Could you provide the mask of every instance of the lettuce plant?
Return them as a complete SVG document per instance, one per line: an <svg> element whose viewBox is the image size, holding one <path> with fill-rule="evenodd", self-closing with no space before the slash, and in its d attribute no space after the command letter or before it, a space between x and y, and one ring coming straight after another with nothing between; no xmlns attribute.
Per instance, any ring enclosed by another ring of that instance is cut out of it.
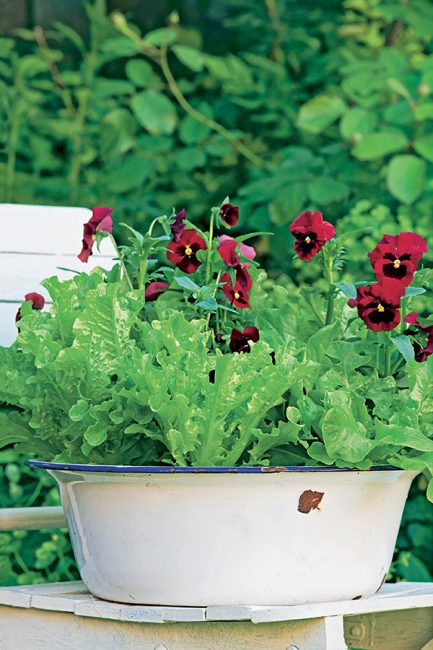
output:
<svg viewBox="0 0 433 650"><path fill-rule="evenodd" d="M121 463L175 463L181 465L231 465L249 460L249 452L262 436L262 422L267 413L283 403L290 384L299 382L309 370L297 367L297 360L288 347L280 350L276 364L274 348L261 338L248 302L256 271L253 248L226 235L216 236L217 227L231 227L238 220L237 208L226 202L212 210L209 233L200 232L187 221L185 211L155 220L145 235L130 229L130 245L119 250L119 261L111 270L80 273L62 283L55 276L43 282L53 306L47 311L39 294L29 294L19 312L17 341L12 347L0 349L1 445L16 443L21 451L55 459ZM112 220L109 208L95 208L91 219L84 226L82 250L77 257L85 264L101 237L112 236ZM274 423L278 432L297 426L288 422Z"/></svg>
<svg viewBox="0 0 433 650"><path fill-rule="evenodd" d="M395 465L403 468L425 470L429 477L433 465L433 322L421 319L417 312L410 312L410 304L413 298L426 292L419 284L425 271L420 266L427 249L425 240L414 233L401 233L395 236L385 234L368 256L376 281L369 284L361 280L351 284L337 282L347 251L343 245L347 236L328 238L331 227L320 214L307 212L296 218L290 227L294 235L296 255L306 263L321 263L324 279L319 285L305 286L294 296L288 289L284 296L280 287L274 307L258 314L257 325L263 330L273 330L276 336L289 332L296 338L297 358L311 365L310 375L301 392L291 387L288 399L289 407L297 409L296 420L302 427L296 442L270 450L269 459L272 464L294 464L299 462L299 447L304 447L308 465L314 460L320 464L367 469L374 465ZM433 498L431 481L428 496Z"/></svg>
<svg viewBox="0 0 433 650"><path fill-rule="evenodd" d="M117 247L118 259L112 269L78 273L62 283L55 276L43 282L53 304L47 310L34 293L19 310L17 341L10 347L0 349L0 445L16 444L19 450L48 459L120 464L174 464L182 466L281 465L321 465L365 469L380 464L432 472L433 466L433 324L409 309L411 299L425 291L416 285L427 250L425 240L416 234L384 235L369 255L374 281L337 282L344 260L345 235L337 236L334 228L319 212L299 214L291 226L297 256L307 264L321 263L324 278L316 285L294 289L271 282L255 263L255 248L245 243L246 236L236 239L217 231L234 226L240 211L226 200L211 211L209 230L204 233L188 221L185 210L155 219L144 235L130 228L129 245ZM102 237L113 237L111 210L98 207L84 228L80 260L84 264Z"/></svg>

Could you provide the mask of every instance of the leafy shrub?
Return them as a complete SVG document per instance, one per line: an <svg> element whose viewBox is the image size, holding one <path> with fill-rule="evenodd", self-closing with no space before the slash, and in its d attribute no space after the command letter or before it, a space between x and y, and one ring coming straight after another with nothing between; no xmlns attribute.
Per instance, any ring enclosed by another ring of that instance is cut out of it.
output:
<svg viewBox="0 0 433 650"><path fill-rule="evenodd" d="M8 533L0 533L0 585L29 584L77 579L78 573L76 569L69 541L65 531L15 531ZM20 456L15 451L10 450L0 452L0 508L60 505L60 497L53 481L46 472L36 472L27 467Z"/></svg>
<svg viewBox="0 0 433 650"><path fill-rule="evenodd" d="M118 14L112 25L101 2L86 5L91 27L88 43L67 26L58 24L49 32L20 30L18 40L2 38L0 48L1 108L4 185L3 196L13 200L89 204L108 203L138 219L150 219L168 205L185 204L195 222L205 214L205 201L215 202L223 186L248 217L251 229L274 232L274 240L264 237L261 248L270 268L289 270L287 223L305 206L326 205L333 220L346 214L359 200L372 200L391 209L390 221L409 219L415 206L420 227L429 231L433 150L432 112L433 64L428 35L433 25L432 10L427 0L419 0L416 11L403 11L399 2L367 0L332 4L295 12L292 1L267 2L252 9L247 1L229 0L220 12L218 30L212 23L179 25L173 14L168 27L152 31L143 37ZM221 52L220 30L231 50Z"/></svg>

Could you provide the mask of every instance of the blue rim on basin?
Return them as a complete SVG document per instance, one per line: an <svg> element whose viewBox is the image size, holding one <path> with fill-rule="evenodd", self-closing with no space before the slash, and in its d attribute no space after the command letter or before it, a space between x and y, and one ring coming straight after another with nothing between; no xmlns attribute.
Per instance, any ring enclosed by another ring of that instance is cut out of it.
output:
<svg viewBox="0 0 433 650"><path fill-rule="evenodd" d="M28 466L50 470L82 471L94 472L117 473L125 473L188 474L200 473L215 474L235 473L240 474L255 474L289 472L340 472L389 471L398 470L399 468L391 466L373 466L367 470L321 466L251 466L229 467L186 467L164 466L98 465L52 462L35 460L27 460Z"/></svg>

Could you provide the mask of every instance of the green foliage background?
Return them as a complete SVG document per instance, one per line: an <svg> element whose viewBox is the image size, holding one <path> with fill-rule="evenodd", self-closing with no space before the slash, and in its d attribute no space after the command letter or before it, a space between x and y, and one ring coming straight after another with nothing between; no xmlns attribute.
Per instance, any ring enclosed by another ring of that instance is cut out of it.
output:
<svg viewBox="0 0 433 650"><path fill-rule="evenodd" d="M257 246L264 264L273 275L288 273L296 280L314 278L315 268L293 262L288 224L303 208L318 208L340 228L374 226L365 243L373 242L385 231L414 230L426 237L433 251L433 54L430 36L433 32L433 5L427 0L354 0L302 3L291 0L178 1L170 3L174 11L166 22L139 36L139 30L118 18L114 26L101 0L85 4L90 26L88 38L83 38L66 25L54 24L50 30L24 30L0 39L0 200L26 203L112 206L120 218L138 226L174 206L187 208L189 218L199 223L206 221L208 205L217 204L227 195L242 209L239 229L275 232L272 238L262 237ZM68 542L63 533L39 532L0 535L0 584L69 578L75 575ZM415 580L433 579L433 507L423 499L424 480L419 478L407 507L393 570L394 577ZM58 499L47 476L36 481L13 451L0 454L0 507L52 503ZM348 265L360 280L366 267L364 247L352 249Z"/></svg>

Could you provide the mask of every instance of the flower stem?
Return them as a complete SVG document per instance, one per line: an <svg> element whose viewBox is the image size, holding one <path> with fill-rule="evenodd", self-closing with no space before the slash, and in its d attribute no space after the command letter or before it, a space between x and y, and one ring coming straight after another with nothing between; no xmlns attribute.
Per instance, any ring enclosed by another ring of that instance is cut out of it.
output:
<svg viewBox="0 0 433 650"><path fill-rule="evenodd" d="M134 289L131 279L128 272L122 255L119 249L116 241L112 234L109 235L109 236L117 255L124 274L124 277L131 291L135 290Z"/></svg>
<svg viewBox="0 0 433 650"><path fill-rule="evenodd" d="M261 167L265 167L266 163L258 156L241 142L233 133L214 120L196 110L188 101L180 89L174 77L168 64L166 48L161 48L159 63L163 74L168 84L169 89L179 104L184 110L188 114L197 121L205 125L212 130L218 133L228 140L235 150L256 166Z"/></svg>
<svg viewBox="0 0 433 650"><path fill-rule="evenodd" d="M29 573L30 569L25 562L22 557L18 550L14 550L14 558L17 564L23 573Z"/></svg>
<svg viewBox="0 0 433 650"><path fill-rule="evenodd" d="M207 256L205 282L207 285L210 279L211 265L212 246L214 231L214 226L215 212L213 208L211 211L210 223L209 227L208 250Z"/></svg>
<svg viewBox="0 0 433 650"><path fill-rule="evenodd" d="M391 372L391 366L393 347L392 341L389 333L385 333L384 352L385 357L384 362L384 377L390 376Z"/></svg>
<svg viewBox="0 0 433 650"><path fill-rule="evenodd" d="M280 63L284 63L284 51L282 47L283 31L282 25L280 20L277 0L264 0L265 7L269 17L274 35L272 46L272 50L269 58L273 59Z"/></svg>
<svg viewBox="0 0 433 650"><path fill-rule="evenodd" d="M34 37L37 44L50 72L53 81L67 111L69 115L69 118L73 120L75 117L75 108L69 91L65 86L59 69L54 59L50 48L47 42L43 28L36 26L33 31Z"/></svg>
<svg viewBox="0 0 433 650"><path fill-rule="evenodd" d="M331 324L334 314L335 289L332 286L331 288L328 295L328 299L326 316L325 323L327 325Z"/></svg>
<svg viewBox="0 0 433 650"><path fill-rule="evenodd" d="M76 200L78 192L82 163L81 159L83 138L88 108L90 100L90 88L93 81L95 70L95 51L93 47L85 61L83 76L83 82L84 88L80 94L78 100L78 107L75 108L70 92L65 86L60 72L54 60L43 29L39 27L35 27L33 34L37 44L50 72L51 76L65 108L68 114L68 118L71 122L73 128L71 129L72 151L71 161L68 179L71 191L71 199Z"/></svg>
<svg viewBox="0 0 433 650"><path fill-rule="evenodd" d="M145 278L147 270L147 256L146 258L141 260L140 262L139 269L139 274L138 287L140 291L144 291L145 283ZM145 295L143 292L143 300L145 300Z"/></svg>
<svg viewBox="0 0 433 650"><path fill-rule="evenodd" d="M327 256L324 248L323 247L322 252L324 271L325 278L330 285L328 293L328 299L326 316L325 323L327 325L331 324L334 314L334 303L336 294L334 286L333 267L333 263L334 261L332 256Z"/></svg>
<svg viewBox="0 0 433 650"><path fill-rule="evenodd" d="M404 334L405 328L406 330L407 325L405 322L405 318L407 314L407 307L408 299L403 299L401 302L401 334Z"/></svg>
<svg viewBox="0 0 433 650"><path fill-rule="evenodd" d="M214 291L213 292L211 296L215 298L217 291L221 275L221 270L218 274L217 278L216 278ZM207 317L206 325L206 329L208 329L209 328L210 320L212 312L210 310ZM218 330L218 307L216 311L216 316L217 328Z"/></svg>

